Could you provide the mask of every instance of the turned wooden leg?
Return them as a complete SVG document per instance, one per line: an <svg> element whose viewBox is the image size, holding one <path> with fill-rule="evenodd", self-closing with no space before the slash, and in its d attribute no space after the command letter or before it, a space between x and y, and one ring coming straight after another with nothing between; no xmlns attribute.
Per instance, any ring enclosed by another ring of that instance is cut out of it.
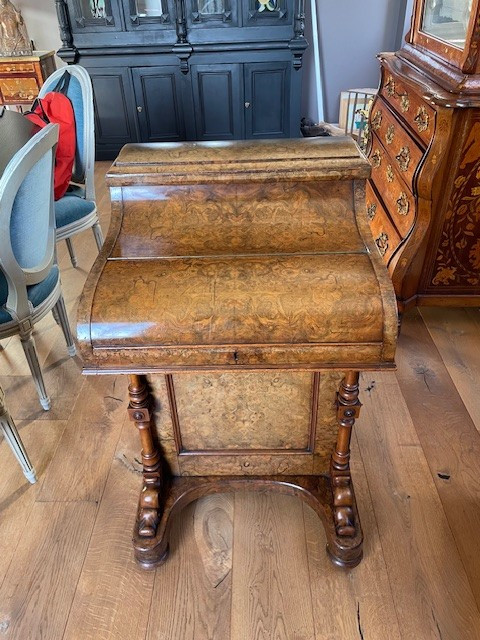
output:
<svg viewBox="0 0 480 640"><path fill-rule="evenodd" d="M331 480L333 497L334 522L337 535L341 537L353 537L356 533L356 525L354 515L354 497L349 463L351 432L356 419L359 415L361 404L358 398L359 394L359 373L354 371L348 371L344 377L337 395L337 415L339 426L337 441L331 460Z"/></svg>
<svg viewBox="0 0 480 640"><path fill-rule="evenodd" d="M151 538L155 537L161 513L162 466L160 455L156 448L152 435L151 424L151 400L146 381L145 376L135 375L130 375L129 395L130 399L128 410L129 416L139 431L142 448L141 452L143 468L143 486L140 497L136 528L136 534L143 538Z"/></svg>

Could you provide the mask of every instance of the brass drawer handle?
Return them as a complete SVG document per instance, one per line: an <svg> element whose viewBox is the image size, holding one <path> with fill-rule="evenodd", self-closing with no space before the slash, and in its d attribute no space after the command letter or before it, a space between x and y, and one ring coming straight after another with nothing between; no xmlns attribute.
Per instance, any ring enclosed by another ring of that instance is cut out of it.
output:
<svg viewBox="0 0 480 640"><path fill-rule="evenodd" d="M376 211L377 207L376 203L372 203L367 205L367 219L371 222L374 218L376 214Z"/></svg>
<svg viewBox="0 0 480 640"><path fill-rule="evenodd" d="M395 82L391 74L388 78L386 83L384 87L386 92L389 97L393 97L395 94Z"/></svg>
<svg viewBox="0 0 480 640"><path fill-rule="evenodd" d="M384 232L383 232L375 239L375 243L378 249L381 256L383 257L386 253L389 247L388 240L389 240L388 235Z"/></svg>
<svg viewBox="0 0 480 640"><path fill-rule="evenodd" d="M405 146L400 149L400 150L396 157L400 170L403 172L407 171L410 161L410 152L409 147Z"/></svg>
<svg viewBox="0 0 480 640"><path fill-rule="evenodd" d="M386 178L389 183L393 182L395 176L394 175L391 165L388 165L386 171Z"/></svg>
<svg viewBox="0 0 480 640"><path fill-rule="evenodd" d="M401 192L399 196L396 201L398 215L404 216L408 215L409 209L409 201L405 192Z"/></svg>
<svg viewBox="0 0 480 640"><path fill-rule="evenodd" d="M426 131L429 125L429 115L426 110L424 106L418 108L416 116L414 117L414 121L416 122L419 133Z"/></svg>
<svg viewBox="0 0 480 640"><path fill-rule="evenodd" d="M380 128L382 121L382 112L381 110L377 110L374 114L371 121L371 125L373 130L377 130Z"/></svg>
<svg viewBox="0 0 480 640"><path fill-rule="evenodd" d="M374 153L372 154L371 161L373 168L379 168L381 165L382 158L381 153L379 149L376 149Z"/></svg>
<svg viewBox="0 0 480 640"><path fill-rule="evenodd" d="M401 96L400 102L400 106L403 113L409 112L408 111L410 107L410 102L409 98L408 93L406 93Z"/></svg>
<svg viewBox="0 0 480 640"><path fill-rule="evenodd" d="M387 131L385 135L385 140L388 145L389 145L393 142L395 133L395 128L393 124L388 126Z"/></svg>

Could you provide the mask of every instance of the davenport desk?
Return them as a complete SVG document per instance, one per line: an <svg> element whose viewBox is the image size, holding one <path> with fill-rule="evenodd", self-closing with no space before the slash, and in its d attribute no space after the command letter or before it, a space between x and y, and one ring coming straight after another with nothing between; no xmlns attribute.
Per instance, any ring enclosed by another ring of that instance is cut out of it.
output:
<svg viewBox="0 0 480 640"><path fill-rule="evenodd" d="M351 428L359 414L358 372L392 368L397 330L396 305L392 285L375 249L366 218L365 181L371 170L351 138L315 138L300 140L126 145L107 174L112 200L112 221L107 239L86 283L79 310L78 335L86 374L129 374L129 416L139 430L142 446L143 481L134 533L135 556L143 567L153 567L166 559L171 516L189 502L205 494L247 488L263 492L273 490L303 498L323 519L330 558L341 566L355 566L362 558L362 536L349 466Z"/></svg>

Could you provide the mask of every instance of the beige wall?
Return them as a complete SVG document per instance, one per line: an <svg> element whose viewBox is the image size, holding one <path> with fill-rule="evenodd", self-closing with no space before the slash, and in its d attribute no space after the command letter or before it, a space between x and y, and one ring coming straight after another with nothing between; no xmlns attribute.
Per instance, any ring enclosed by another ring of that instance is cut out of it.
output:
<svg viewBox="0 0 480 640"><path fill-rule="evenodd" d="M34 41L35 48L38 50L58 50L61 44L54 0L13 0L14 5L21 11L26 24L30 39ZM57 56L57 66L64 65Z"/></svg>

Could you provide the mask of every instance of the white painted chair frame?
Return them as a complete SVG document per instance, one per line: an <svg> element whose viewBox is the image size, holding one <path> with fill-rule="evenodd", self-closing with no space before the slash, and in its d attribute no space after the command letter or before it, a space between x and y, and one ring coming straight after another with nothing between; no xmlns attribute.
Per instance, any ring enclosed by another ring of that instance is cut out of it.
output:
<svg viewBox="0 0 480 640"><path fill-rule="evenodd" d="M50 124L40 131L16 153L7 166L0 180L0 269L7 280L8 288L8 298L4 307L12 317L11 321L0 324L0 340L18 334L34 380L42 407L47 411L52 405L47 394L32 335L34 325L52 310L62 329L67 345L69 355L74 356L76 351L61 290L60 276L52 291L43 302L33 307L27 296L27 286L40 283L47 277L56 261L55 242L55 221L53 191L53 172L55 149L58 138L58 126ZM50 208L48 214L48 232L44 256L38 265L32 268L22 268L15 256L11 242L10 228L13 205L19 189L31 169L51 149L52 167L46 179L50 178Z"/></svg>
<svg viewBox="0 0 480 640"><path fill-rule="evenodd" d="M63 75L67 71L78 80L82 91L83 109L83 157L80 157L78 144L72 179L74 183L85 185L85 199L95 201L94 169L95 155L94 115L93 102L93 91L90 77L86 69L79 65L70 65L57 70L46 80L39 93L39 98L43 97L54 88ZM103 234L99 222L96 205L91 213L77 221L57 229L56 236L57 241L66 240L72 266L77 267L77 261L70 237L91 227L94 235L99 252L104 242Z"/></svg>
<svg viewBox="0 0 480 640"><path fill-rule="evenodd" d="M0 385L0 431L2 431L6 441L10 446L15 457L19 463L26 478L32 484L36 483L37 479L35 470L32 465L25 449L14 422L6 406L4 390Z"/></svg>

